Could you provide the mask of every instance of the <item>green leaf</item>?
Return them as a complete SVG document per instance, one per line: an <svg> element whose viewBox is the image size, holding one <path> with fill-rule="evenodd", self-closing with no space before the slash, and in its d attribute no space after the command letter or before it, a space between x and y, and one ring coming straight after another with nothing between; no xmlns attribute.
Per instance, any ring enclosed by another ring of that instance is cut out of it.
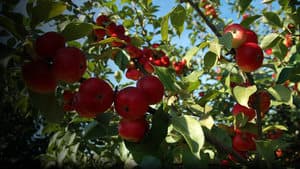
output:
<svg viewBox="0 0 300 169"><path fill-rule="evenodd" d="M123 50L119 50L119 51L116 56L114 60L114 61L119 68L123 71L126 69L129 62L130 55L129 57L128 54Z"/></svg>
<svg viewBox="0 0 300 169"><path fill-rule="evenodd" d="M93 25L92 24L84 23L69 23L62 32L62 35L67 39L65 40L70 41L74 40L79 39L86 36L91 33L93 29Z"/></svg>
<svg viewBox="0 0 300 169"><path fill-rule="evenodd" d="M172 26L176 29L176 32L178 36L180 36L183 30L184 26L184 22L186 17L186 13L185 8L181 5L179 5L175 7L170 14L170 18Z"/></svg>
<svg viewBox="0 0 300 169"><path fill-rule="evenodd" d="M220 93L220 92L216 90L211 90L213 91L210 91L204 96L199 100L199 105L203 107L204 107L207 102L212 100L217 97Z"/></svg>
<svg viewBox="0 0 300 169"><path fill-rule="evenodd" d="M224 131L226 130L218 127L214 127L209 131L207 132L209 132L216 138L218 138L218 141L222 143L224 145L228 147L231 147L232 145L232 140L230 136L227 131Z"/></svg>
<svg viewBox="0 0 300 169"><path fill-rule="evenodd" d="M187 83L186 91L187 90L189 92L191 92L199 87L200 83L199 77L204 73L201 71L193 71L192 73L185 77L184 77L183 81L186 83Z"/></svg>
<svg viewBox="0 0 300 169"><path fill-rule="evenodd" d="M291 75L293 71L293 68L291 67L286 67L282 69L277 80L277 83L280 84L284 83L286 80L289 80Z"/></svg>
<svg viewBox="0 0 300 169"><path fill-rule="evenodd" d="M160 159L156 158L158 157L152 156L144 156L139 166L142 168L140 169L160 169L161 167L161 163Z"/></svg>
<svg viewBox="0 0 300 169"><path fill-rule="evenodd" d="M267 3L271 3L275 0L263 0L263 3L269 4Z"/></svg>
<svg viewBox="0 0 300 169"><path fill-rule="evenodd" d="M300 62L300 53L294 53L291 57L289 61L289 63L293 64L296 63Z"/></svg>
<svg viewBox="0 0 300 169"><path fill-rule="evenodd" d="M159 77L159 78L163 84L166 90L171 90L169 91L178 92L176 91L180 90L178 85L176 85L175 77L173 75L168 68L162 67L155 66L155 71Z"/></svg>
<svg viewBox="0 0 300 169"><path fill-rule="evenodd" d="M62 107L62 105L59 105L56 98L54 93L44 94L35 93L30 91L29 93L31 101L34 107L35 107L40 110L42 114L46 119L48 122L59 123L63 119L64 113Z"/></svg>
<svg viewBox="0 0 300 169"><path fill-rule="evenodd" d="M250 107L248 105L248 101L250 96L257 91L257 89L255 85L246 87L239 86L235 86L233 89L233 95L239 104L246 107Z"/></svg>
<svg viewBox="0 0 300 169"><path fill-rule="evenodd" d="M237 128L242 128L246 125L248 121L248 117L243 113L240 113L235 116L234 117L234 124L236 127Z"/></svg>
<svg viewBox="0 0 300 169"><path fill-rule="evenodd" d="M279 16L275 13L273 12L264 12L263 14L268 23L274 26L277 26L281 28L282 27L282 23Z"/></svg>
<svg viewBox="0 0 300 169"><path fill-rule="evenodd" d="M159 106L161 107L153 114L152 119L152 123L151 128L149 132L141 142L137 143L129 142L125 141L126 148L130 151L135 161L139 163L143 160L143 156L150 155L157 156L159 151L160 151L160 146L161 144L165 139L167 135L169 123L169 115L163 111L163 106Z"/></svg>
<svg viewBox="0 0 300 169"><path fill-rule="evenodd" d="M182 160L184 167L184 168L191 169L199 169L208 168L208 162L207 157L204 157L208 154L201 154L201 159L200 159L193 154L189 149L189 147L185 146L181 146L183 147L177 147L179 148L182 155ZM201 151L200 153L202 153Z"/></svg>
<svg viewBox="0 0 300 169"><path fill-rule="evenodd" d="M210 116L205 116L202 118L201 119L199 122L200 122L200 124L210 130L211 130L214 125L214 121L213 117L209 115Z"/></svg>
<svg viewBox="0 0 300 169"><path fill-rule="evenodd" d="M169 14L168 14L162 18L161 25L161 33L162 41L168 41L168 32L169 26L168 22L169 18Z"/></svg>
<svg viewBox="0 0 300 169"><path fill-rule="evenodd" d="M250 25L256 20L262 16L260 15L252 15L254 16L250 16L243 20L242 21L240 24L245 27L249 27L249 25Z"/></svg>
<svg viewBox="0 0 300 169"><path fill-rule="evenodd" d="M274 86L269 88L268 91L275 99L277 101L287 103L291 101L292 99L292 93L289 89L282 85L276 85Z"/></svg>
<svg viewBox="0 0 300 169"><path fill-rule="evenodd" d="M49 0L41 0L39 1L38 1L36 6L32 8L32 22L31 24L33 27L43 21L46 21L52 18L60 15L66 10L66 6L65 4L61 2L57 2Z"/></svg>
<svg viewBox="0 0 300 169"><path fill-rule="evenodd" d="M280 38L279 34L275 33L271 33L267 35L262 39L261 44L262 45L260 45L263 50L271 48L275 46L280 39Z"/></svg>
<svg viewBox="0 0 300 169"><path fill-rule="evenodd" d="M220 56L221 52L221 49L223 47L219 44L218 39L215 40L210 43L209 50L214 53L218 56Z"/></svg>
<svg viewBox="0 0 300 169"><path fill-rule="evenodd" d="M279 148L284 148L289 145L287 143L280 140L266 140L268 141L260 140L256 140L256 147L258 152L264 160L266 160L267 163L270 167L272 162L275 160L275 156L274 151L275 151Z"/></svg>
<svg viewBox="0 0 300 169"><path fill-rule="evenodd" d="M216 54L210 51L209 51L205 54L204 59L204 69L208 71L217 63L218 58Z"/></svg>
<svg viewBox="0 0 300 169"><path fill-rule="evenodd" d="M204 134L200 123L194 117L187 115L183 115L185 116L176 117L172 117L172 124L175 130L179 132L185 139L192 153L199 159L200 159L200 151L204 144Z"/></svg>
<svg viewBox="0 0 300 169"><path fill-rule="evenodd" d="M239 6L239 10L241 14L244 13L244 12L248 7L250 4L252 0L241 0L237 3Z"/></svg>
<svg viewBox="0 0 300 169"><path fill-rule="evenodd" d="M219 38L219 40L220 44L224 45L226 49L230 50L232 47L232 39L233 37L231 33L226 33L226 34Z"/></svg>
<svg viewBox="0 0 300 169"><path fill-rule="evenodd" d="M282 60L286 57L288 50L288 48L282 43L277 43L277 45L275 45L272 49L272 54L281 60Z"/></svg>
<svg viewBox="0 0 300 169"><path fill-rule="evenodd" d="M86 139L93 139L109 137L118 135L118 129L117 124L111 125L110 126L109 122L113 115L112 113L102 113L101 115L97 117L97 122L96 120L91 122L84 130L82 134L83 138Z"/></svg>
<svg viewBox="0 0 300 169"><path fill-rule="evenodd" d="M191 66L190 62L194 55L195 56L196 55L200 48L198 47L191 47L193 48L189 49L183 58L184 59L187 61L187 67L189 68Z"/></svg>
<svg viewBox="0 0 300 169"><path fill-rule="evenodd" d="M18 39L23 39L22 35L18 32L19 29L14 21L9 18L5 16L0 15L0 25L4 28L14 36Z"/></svg>
<svg viewBox="0 0 300 169"><path fill-rule="evenodd" d="M288 131L288 128L286 126L280 125L275 125L277 124L273 125L270 125L264 128L263 129L263 133L267 133L269 131L276 130L276 129L284 131Z"/></svg>

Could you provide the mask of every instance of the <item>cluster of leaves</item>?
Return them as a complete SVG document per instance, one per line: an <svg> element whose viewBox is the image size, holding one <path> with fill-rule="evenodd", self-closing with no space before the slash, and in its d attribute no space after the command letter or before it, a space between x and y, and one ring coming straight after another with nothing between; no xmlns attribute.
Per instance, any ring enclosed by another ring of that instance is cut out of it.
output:
<svg viewBox="0 0 300 169"><path fill-rule="evenodd" d="M69 166L81 168L96 167L100 166L104 168L120 167L163 168L192 168L219 167L221 159L226 159L232 148L230 133L226 128L238 120L243 121L242 116L239 120L232 117L231 108L235 102L245 105L248 101L250 95L259 89L266 89L272 95L272 105L262 122L264 132L274 129L287 130L282 138L274 141L262 138L257 141L257 153L251 152L250 159L258 159L258 163L253 160L231 164L238 166L244 165L265 167L284 166L294 167L299 157L299 122L300 92L299 85L300 59L299 26L300 10L295 1L281 0L278 11L271 11L269 7L276 2L264 1L265 8L259 10L249 1L240 0L240 3L228 3L238 17L247 12L250 16L240 22L244 26L258 31L260 46L264 49L272 48L273 54L265 57L264 66L250 76L256 84L250 87L230 87L230 82L241 83L250 77L238 69L231 54L231 36L221 36L223 26L231 22L219 17L200 18L198 5L192 1L180 2L168 13L161 17L156 16L159 6L154 5L151 0L117 1L102 0L79 3L69 0L62 1L32 0L27 1L21 11L16 11L16 6L25 2L14 0L1 3L0 24L4 29L0 29L3 40L1 44L1 91L4 99L1 100L1 112L6 112L5 117L0 120L12 119L12 123L2 122L5 137L0 140L2 145L7 145L13 138L11 132L19 141L23 132L26 137L22 137L34 147L39 147L43 152L32 152L33 148L26 150L32 156L39 157L44 167L58 166L60 167ZM148 46L154 43L161 43L160 48L166 51L171 61L187 60L187 68L179 76L173 69L162 67L155 67L155 73L165 86L165 97L153 115L146 115L152 127L140 144L123 141L118 137L117 128L118 116L111 109L94 119L81 118L76 112L62 112L62 90L76 90L80 83L68 84L60 83L55 94L43 95L30 92L25 88L20 72L23 61L34 56L34 40L46 30L54 30L61 33L67 39L67 45L81 48L87 56L89 66L83 78L98 77L108 80L116 87L122 88L135 83L121 76L114 76L116 71L122 74L130 58L125 50L120 49L116 57L111 57L115 49L108 45L116 39L110 38L96 42L92 33L95 26L95 18L101 13L107 14L117 23L123 24L134 45L138 47ZM192 47L186 48L175 45L172 37L182 36L183 31L189 31ZM39 126L38 131L43 137L39 146L31 136L38 130L35 125ZM283 158L276 159L274 152L278 147L286 150ZM287 48L284 43L286 33L292 35L293 45ZM5 159L8 164L21 163L11 158L23 159L21 155ZM203 23L215 26L212 32ZM210 1L213 5L220 6L220 1ZM244 130L258 130L252 125ZM12 151L11 145L2 152ZM199 97L198 92L204 92L204 96ZM290 28L288 24L294 24L294 29ZM16 128L19 124L24 127Z"/></svg>

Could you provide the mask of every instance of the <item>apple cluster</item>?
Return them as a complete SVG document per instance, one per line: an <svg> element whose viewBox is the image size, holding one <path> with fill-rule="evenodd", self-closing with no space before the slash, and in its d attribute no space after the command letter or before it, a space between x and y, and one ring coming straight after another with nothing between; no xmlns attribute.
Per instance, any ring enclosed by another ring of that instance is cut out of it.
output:
<svg viewBox="0 0 300 169"><path fill-rule="evenodd" d="M136 87L131 86L121 89L123 90L118 91L115 97L114 102L115 110L122 118L120 121L118 130L120 137L128 141L134 142L138 142L142 140L145 134L149 130L149 125L146 119L145 120L145 115L148 110L150 105L158 103L162 100L164 93L164 87L160 80L156 77L152 75L146 75L139 79L136 84Z"/></svg>
<svg viewBox="0 0 300 169"><path fill-rule="evenodd" d="M204 8L205 11L205 15L208 16L212 16L213 18L217 18L218 16L214 7L211 3L207 2L207 0L201 0L201 7Z"/></svg>
<svg viewBox="0 0 300 169"><path fill-rule="evenodd" d="M249 96L248 107L241 105L237 103L233 106L232 111L232 115L236 116L241 113L246 117L248 121L252 120L256 117L256 113L260 112L261 116L264 117L264 115L268 110L270 106L270 96L268 92L264 90L260 90ZM248 131L243 130L242 127L236 126L233 130L232 145L233 149L239 153L243 156L247 155L247 151L251 151L256 150L256 147L255 140L257 137L257 135ZM243 86L247 86L248 83L244 83Z"/></svg>
<svg viewBox="0 0 300 169"><path fill-rule="evenodd" d="M65 47L65 38L61 35L55 32L48 32L38 37L35 42L35 50L37 57L33 58L30 62L25 63L22 68L22 73L25 84L31 91L39 93L50 93L55 91L58 82L61 81L67 83L73 83L79 81L86 69L86 59L84 53L80 49L73 47Z"/></svg>
<svg viewBox="0 0 300 169"><path fill-rule="evenodd" d="M262 66L263 61L264 57L263 52L259 45L258 44L258 40L257 36L255 32L249 29L244 28L243 26L239 24L234 23L225 27L223 31L224 34L229 33L233 34L232 35L232 46L235 50L235 59L238 66L242 71L247 72L252 72L256 70Z"/></svg>

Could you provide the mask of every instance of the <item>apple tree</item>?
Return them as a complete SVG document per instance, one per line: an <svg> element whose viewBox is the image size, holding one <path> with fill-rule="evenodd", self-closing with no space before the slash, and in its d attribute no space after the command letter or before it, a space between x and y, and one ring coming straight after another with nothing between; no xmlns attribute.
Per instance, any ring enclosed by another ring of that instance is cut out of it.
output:
<svg viewBox="0 0 300 169"><path fill-rule="evenodd" d="M149 0L89 1L12 0L0 2L1 64L1 141L1 160L6 167L13 166L17 168L33 165L44 168L175 168L295 168L299 167L300 153L299 133L300 109L300 13L299 2L295 0L270 0L256 1L246 0L232 1L204 0L199 1L187 0L167 2L173 7L162 15L163 2Z"/></svg>

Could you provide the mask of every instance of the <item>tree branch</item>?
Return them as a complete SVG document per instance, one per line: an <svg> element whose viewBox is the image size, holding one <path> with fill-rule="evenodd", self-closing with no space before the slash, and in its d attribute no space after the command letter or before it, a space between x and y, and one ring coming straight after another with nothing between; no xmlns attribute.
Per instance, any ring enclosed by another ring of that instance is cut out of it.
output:
<svg viewBox="0 0 300 169"><path fill-rule="evenodd" d="M187 2L195 9L199 16L203 18L203 19L209 27L214 33L217 37L221 37L222 36L218 31L214 24L213 25L200 9L197 4L196 4L191 0L186 0L186 2Z"/></svg>

